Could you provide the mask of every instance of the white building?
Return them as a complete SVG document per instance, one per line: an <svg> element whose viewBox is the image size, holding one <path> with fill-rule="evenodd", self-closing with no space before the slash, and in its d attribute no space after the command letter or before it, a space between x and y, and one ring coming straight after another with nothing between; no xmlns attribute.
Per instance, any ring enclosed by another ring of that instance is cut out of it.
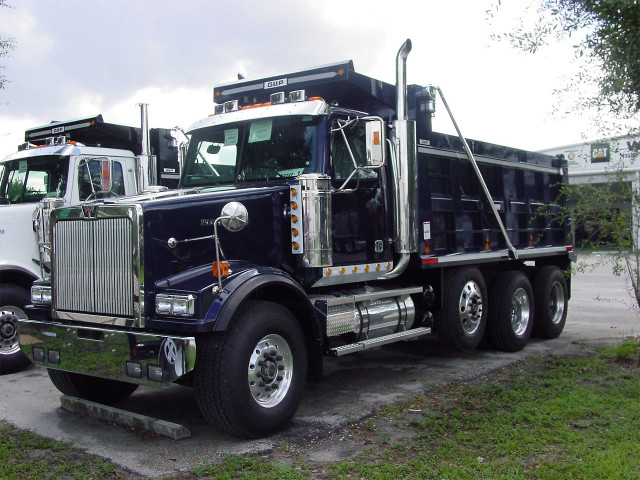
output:
<svg viewBox="0 0 640 480"><path fill-rule="evenodd" d="M612 177L618 172L622 172L624 181L633 183L633 191L640 192L640 137L627 136L582 143L547 149L540 152L551 155L563 154L568 163L569 184L575 184L590 183L603 184L611 180L617 180ZM640 205L632 205L633 198L629 198L626 207L636 209L636 213L632 217L634 242L637 249L640 244L640 229L638 223L640 216Z"/></svg>
<svg viewBox="0 0 640 480"><path fill-rule="evenodd" d="M559 147L542 150L541 153L552 155L563 154L569 165L568 171L570 184L575 184L591 182L604 183L608 174L619 169L629 173L629 181L637 180L640 169L640 137L620 137L591 142L587 142Z"/></svg>

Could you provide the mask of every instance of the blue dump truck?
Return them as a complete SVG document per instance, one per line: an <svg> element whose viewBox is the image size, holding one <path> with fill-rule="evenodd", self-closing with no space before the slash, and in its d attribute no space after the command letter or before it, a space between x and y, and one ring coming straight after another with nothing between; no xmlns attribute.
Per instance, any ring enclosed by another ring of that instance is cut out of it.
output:
<svg viewBox="0 0 640 480"><path fill-rule="evenodd" d="M439 87L406 85L406 62L412 44L407 40L398 53L396 86L356 73L352 61L259 80L243 80L214 87L215 114L193 124L179 190L124 198L109 198L54 210L51 217L52 277L34 284L28 318L18 322L21 349L35 364L47 368L52 382L62 393L105 403L122 401L140 385L163 387L173 382L192 386L203 417L228 433L247 438L267 435L282 428L296 413L307 381L321 381L324 356L339 356L435 333L447 347L464 352L475 349L485 336L498 350L515 351L524 348L533 332L547 339L559 336L565 324L571 280L564 274L573 256L568 223L554 219L562 206L555 203L559 189L568 179L563 159L434 132L431 121L439 102L450 111Z"/></svg>

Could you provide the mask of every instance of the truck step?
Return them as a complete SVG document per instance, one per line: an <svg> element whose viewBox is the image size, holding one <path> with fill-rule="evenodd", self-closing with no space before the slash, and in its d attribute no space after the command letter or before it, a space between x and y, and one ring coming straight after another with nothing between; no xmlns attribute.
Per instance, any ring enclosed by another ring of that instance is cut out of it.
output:
<svg viewBox="0 0 640 480"><path fill-rule="evenodd" d="M327 354L337 357L358 351L367 350L387 344L402 340L414 339L431 333L431 328L427 327L422 327L391 334L338 347L329 349Z"/></svg>

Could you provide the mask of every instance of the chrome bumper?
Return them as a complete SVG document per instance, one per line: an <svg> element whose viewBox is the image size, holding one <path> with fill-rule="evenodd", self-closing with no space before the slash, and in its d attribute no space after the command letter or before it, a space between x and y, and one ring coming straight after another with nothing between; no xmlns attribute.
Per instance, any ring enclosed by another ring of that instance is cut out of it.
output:
<svg viewBox="0 0 640 480"><path fill-rule="evenodd" d="M19 320L18 331L21 351L34 363L39 366L143 385L162 387L167 385L194 369L196 356L196 343L194 337L172 337L160 335L87 327L70 326L62 324L29 320Z"/></svg>

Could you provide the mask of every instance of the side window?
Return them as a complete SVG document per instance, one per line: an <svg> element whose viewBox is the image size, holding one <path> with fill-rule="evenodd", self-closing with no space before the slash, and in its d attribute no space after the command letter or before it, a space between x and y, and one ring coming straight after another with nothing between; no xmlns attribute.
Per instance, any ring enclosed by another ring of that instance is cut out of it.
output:
<svg viewBox="0 0 640 480"><path fill-rule="evenodd" d="M86 163L82 162L78 169L78 177L79 199L82 201L86 200L90 195L95 194L93 197L100 198L100 194L98 193L101 189L101 160L91 160ZM123 171L121 162L114 161L112 167L111 192L120 196L125 194Z"/></svg>
<svg viewBox="0 0 640 480"><path fill-rule="evenodd" d="M31 170L28 175L23 200L25 202L32 202L41 200L47 193L48 173L44 171Z"/></svg>
<svg viewBox="0 0 640 480"><path fill-rule="evenodd" d="M344 180L348 178L356 168L354 162L358 167L367 166L366 147L366 131L365 126L362 122L358 123L351 123L344 121L335 121L332 126L332 136L331 151L333 166L333 178L340 180ZM359 171L360 179L373 178L377 178L377 171L364 169ZM354 179L358 177L354 175Z"/></svg>
<svg viewBox="0 0 640 480"><path fill-rule="evenodd" d="M9 172L6 187L6 197L10 203L17 203L21 201L23 188L26 178L26 171L22 172L16 169Z"/></svg>

